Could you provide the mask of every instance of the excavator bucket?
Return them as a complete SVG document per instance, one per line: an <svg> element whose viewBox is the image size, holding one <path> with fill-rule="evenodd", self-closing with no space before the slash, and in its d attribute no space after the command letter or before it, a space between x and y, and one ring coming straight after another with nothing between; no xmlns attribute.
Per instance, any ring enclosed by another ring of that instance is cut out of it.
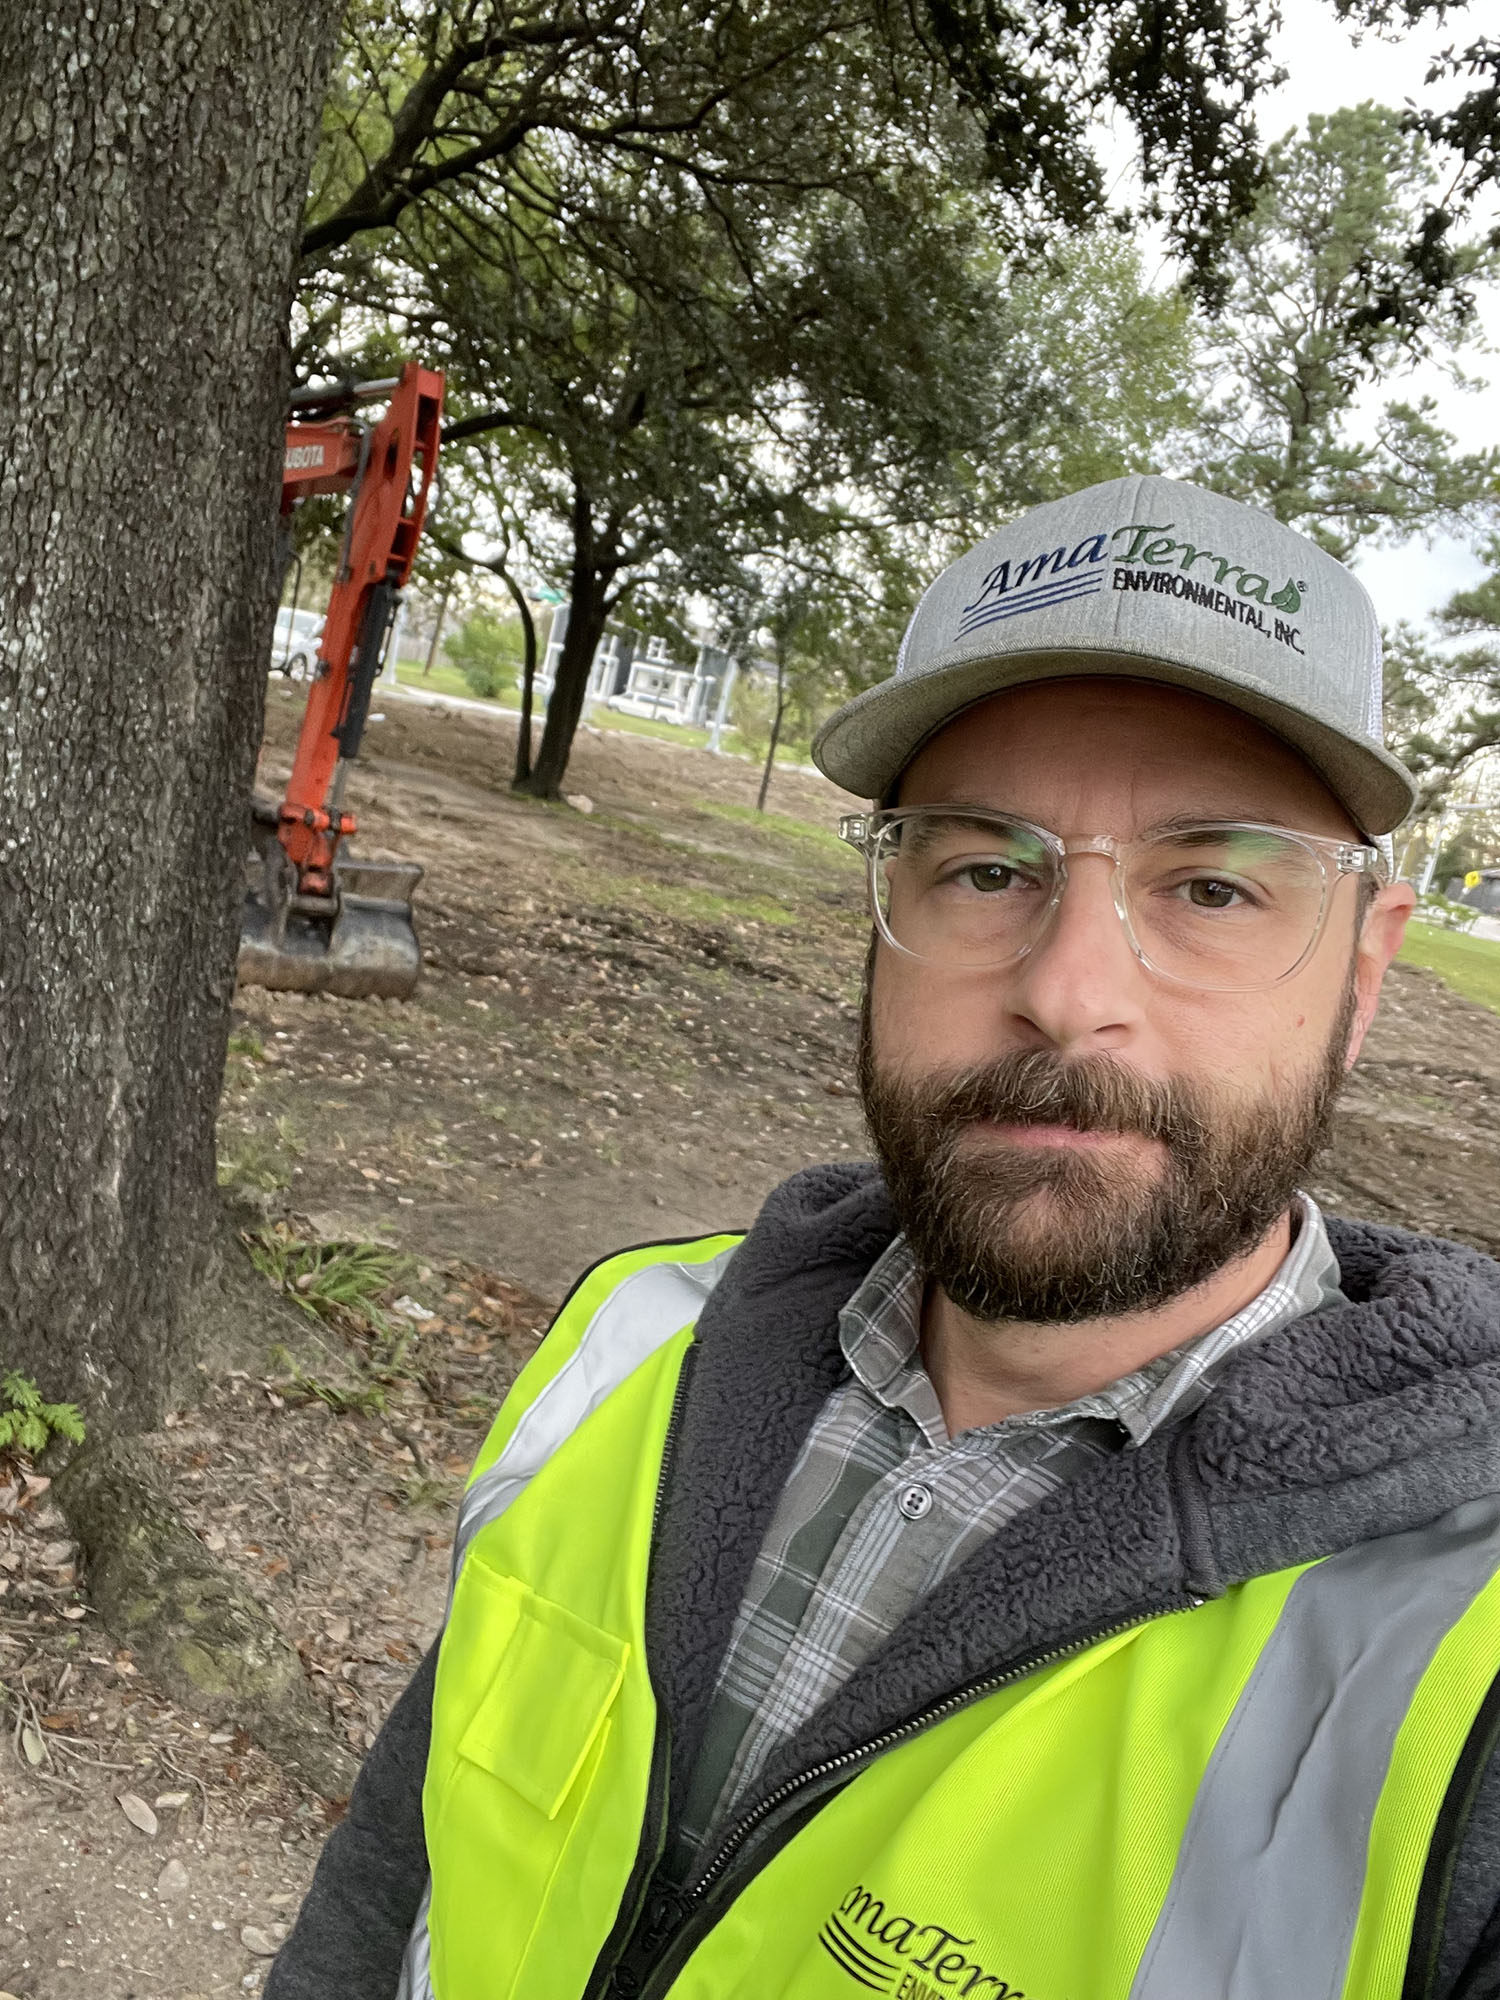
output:
<svg viewBox="0 0 1500 2000"><path fill-rule="evenodd" d="M257 799L253 809L252 838L237 967L239 982L273 989L356 997L408 998L414 992L422 966L411 899L424 870L415 862L359 860L341 850L333 865L334 893L325 898L297 894L296 872L277 837L277 808Z"/></svg>

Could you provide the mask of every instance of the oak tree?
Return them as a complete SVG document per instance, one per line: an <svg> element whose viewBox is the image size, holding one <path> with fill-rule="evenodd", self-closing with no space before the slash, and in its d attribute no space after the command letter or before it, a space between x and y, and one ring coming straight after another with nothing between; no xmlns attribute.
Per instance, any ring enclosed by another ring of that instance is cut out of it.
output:
<svg viewBox="0 0 1500 2000"><path fill-rule="evenodd" d="M0 800L0 888L7 917L0 953L0 1346L7 1364L94 1412L149 1422L191 1360L192 1286L217 1229L213 1131L226 1040L250 779L258 744L276 586L273 555L288 367L285 331L298 223L336 25L334 0L223 0L143 8L132 0L51 0L6 11L0 33L0 281L8 303L0 351Z"/></svg>

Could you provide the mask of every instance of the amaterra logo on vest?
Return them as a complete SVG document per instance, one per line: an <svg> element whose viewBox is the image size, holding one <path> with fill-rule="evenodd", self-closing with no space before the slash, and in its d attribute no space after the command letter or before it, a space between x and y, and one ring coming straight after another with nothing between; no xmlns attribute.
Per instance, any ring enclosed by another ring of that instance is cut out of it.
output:
<svg viewBox="0 0 1500 2000"><path fill-rule="evenodd" d="M891 2000L955 2000L955 1996L974 1996L974 2000L1028 2000L1023 1991L989 1970L972 1954L975 1941L938 1923L898 1912L861 1883L854 1885L819 1931L819 1943L850 1981L867 1990L891 1996Z"/></svg>

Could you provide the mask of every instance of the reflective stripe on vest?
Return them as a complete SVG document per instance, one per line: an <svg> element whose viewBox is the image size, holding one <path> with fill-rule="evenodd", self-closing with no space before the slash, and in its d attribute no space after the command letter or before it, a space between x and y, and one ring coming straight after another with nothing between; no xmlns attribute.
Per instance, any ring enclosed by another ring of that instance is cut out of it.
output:
<svg viewBox="0 0 1500 2000"><path fill-rule="evenodd" d="M1199 1787L1170 1889L1131 1992L1131 2000L1182 2000L1182 1996L1333 1995L1343 1991L1365 1884L1370 1837L1398 1733L1443 1639L1467 1613L1496 1571L1500 1500L1491 1497L1466 1504L1422 1530L1356 1546L1315 1566L1297 1581ZM1493 1676L1492 1666L1474 1688L1476 1710Z"/></svg>
<svg viewBox="0 0 1500 2000"><path fill-rule="evenodd" d="M698 1318L741 1238L722 1234L688 1243L622 1253L586 1274L564 1305L541 1347L518 1377L478 1459L461 1504L455 1540L450 1600L475 1537L506 1513L561 1444L655 1351ZM433 2000L428 1923L432 1887L429 1880L407 1948L396 2000Z"/></svg>
<svg viewBox="0 0 1500 2000"><path fill-rule="evenodd" d="M659 1345L696 1321L740 1240L719 1236L690 1247L699 1250L712 1247L707 1258L647 1262L617 1280L583 1326L575 1346L552 1377L527 1404L495 1461L472 1479L462 1500L454 1553L455 1579L476 1534L501 1516L561 1444ZM636 1252L608 1262L607 1271L643 1254Z"/></svg>
<svg viewBox="0 0 1500 2000"><path fill-rule="evenodd" d="M1221 1598L1114 1633L1006 1685L886 1749L832 1795L728 1899L670 1988L669 2000L859 2000L864 1991L931 2000L1399 2000L1421 1873L1450 1776L1500 1661L1500 1499L1479 1499L1427 1527L1235 1586ZM688 1344L679 1307L729 1245L635 1254L576 1296L515 1386L471 1487L464 1560L439 1668L425 1806L434 1885L407 1962L406 2000L576 2000L587 1984L635 1864L645 1813L656 1712L644 1655L644 1602L655 1494L677 1378ZM695 1275L654 1285L639 1280L679 1262Z"/></svg>

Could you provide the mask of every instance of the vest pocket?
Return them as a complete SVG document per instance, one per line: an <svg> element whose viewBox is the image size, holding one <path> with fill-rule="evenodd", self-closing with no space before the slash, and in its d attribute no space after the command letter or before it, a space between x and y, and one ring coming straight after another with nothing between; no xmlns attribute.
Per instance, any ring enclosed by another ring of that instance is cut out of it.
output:
<svg viewBox="0 0 1500 2000"><path fill-rule="evenodd" d="M458 1743L458 1755L507 1785L550 1821L556 1818L590 1756L623 1679L629 1645L515 1582L483 1567L481 1588L514 1594L514 1620L488 1685Z"/></svg>
<svg viewBox="0 0 1500 2000"><path fill-rule="evenodd" d="M429 1926L434 1991L448 2000L554 2000L557 1927L577 1925L581 1911L555 1905L569 1883L574 1901L613 1852L600 1829L618 1787L600 1778L617 1763L615 1722L632 1646L488 1564L478 1550L470 1551L458 1581L439 1658L424 1809L432 1884Z"/></svg>

